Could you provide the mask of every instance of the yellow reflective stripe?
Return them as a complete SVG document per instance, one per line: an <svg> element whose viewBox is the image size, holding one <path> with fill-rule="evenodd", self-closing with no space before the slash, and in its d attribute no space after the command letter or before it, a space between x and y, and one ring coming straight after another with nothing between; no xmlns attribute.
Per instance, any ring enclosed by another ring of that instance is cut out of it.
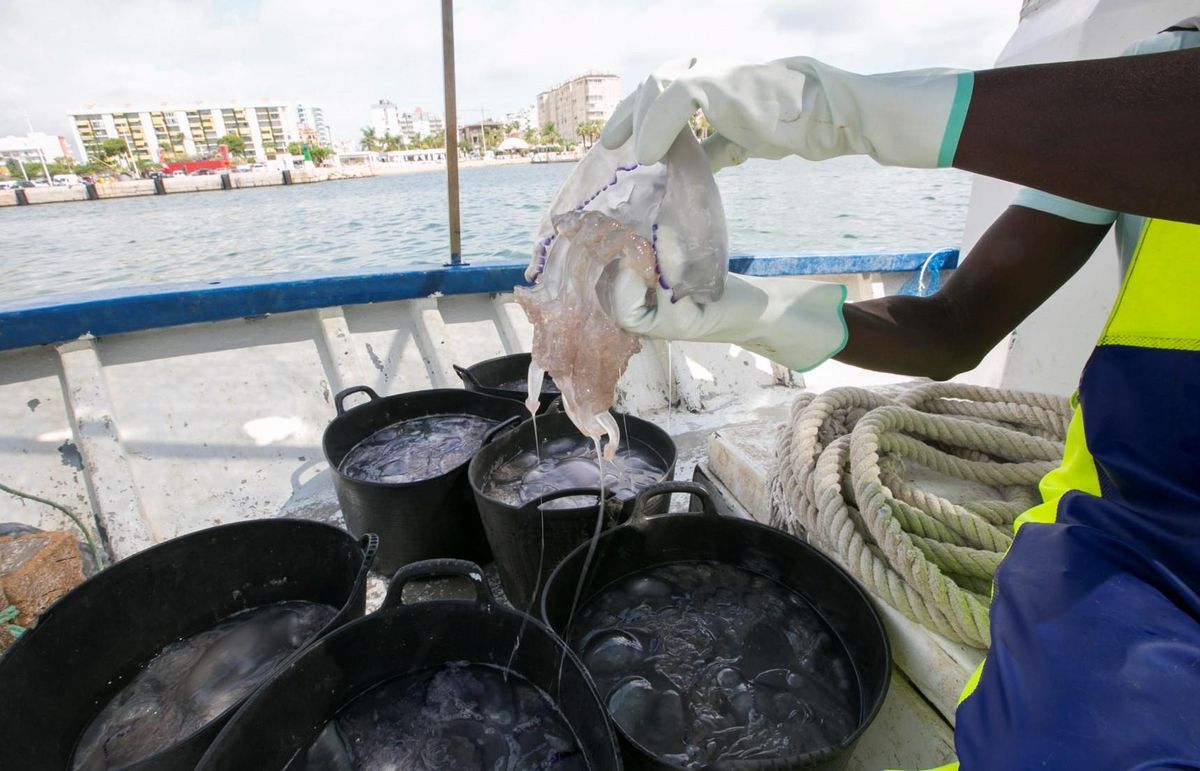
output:
<svg viewBox="0 0 1200 771"><path fill-rule="evenodd" d="M1027 522L1055 523L1059 501L1065 493L1073 490L1100 497L1100 489L1097 471L1086 441L1082 409L1077 404L1067 429L1063 461L1060 466L1045 475L1039 483L1039 489L1043 502L1020 515L1014 523L1014 532Z"/></svg>
<svg viewBox="0 0 1200 771"><path fill-rule="evenodd" d="M1082 410L1076 395L1071 399L1074 410L1066 435L1063 461L1061 465L1044 476L1038 485L1043 502L1031 508L1019 516L1014 523L1014 532L1027 523L1053 524L1056 520L1060 500L1067 492L1075 491L1099 497L1100 491L1098 476L1093 458L1087 446ZM959 706L976 690L986 663L986 655L966 683L958 699ZM996 595L996 586L993 582L992 597Z"/></svg>
<svg viewBox="0 0 1200 771"><path fill-rule="evenodd" d="M1194 306L1200 293L1200 225L1150 218L1145 225L1126 277L1099 344L1194 351L1200 350L1200 315Z"/></svg>

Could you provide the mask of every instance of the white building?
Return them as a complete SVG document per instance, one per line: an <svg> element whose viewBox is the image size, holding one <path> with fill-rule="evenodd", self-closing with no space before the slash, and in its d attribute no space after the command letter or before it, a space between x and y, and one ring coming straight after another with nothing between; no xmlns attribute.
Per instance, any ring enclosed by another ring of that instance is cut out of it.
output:
<svg viewBox="0 0 1200 771"><path fill-rule="evenodd" d="M374 128L376 136L381 138L387 135L400 136L400 108L389 100L380 100L370 108L370 124Z"/></svg>
<svg viewBox="0 0 1200 771"><path fill-rule="evenodd" d="M23 135L17 135L0 137L0 164L10 158L26 163L40 164L43 159L49 164L62 157L74 158L65 137L36 132Z"/></svg>
<svg viewBox="0 0 1200 771"><path fill-rule="evenodd" d="M85 162L96 159L105 139L122 139L136 159L160 163L192 156L205 156L217 152L220 138L228 134L238 135L244 142L246 155L265 162L287 152L287 144L299 139L296 107L285 103L249 105L230 104L142 109L130 108L112 111L88 110L68 114L73 123L73 137Z"/></svg>
<svg viewBox="0 0 1200 771"><path fill-rule="evenodd" d="M537 108L533 104L506 116L506 123L510 124L514 123L518 124L518 132L522 134L537 125Z"/></svg>
<svg viewBox="0 0 1200 771"><path fill-rule="evenodd" d="M407 144L413 142L417 139L434 135L444 130L444 123L440 115L424 111L419 105L411 112L402 112L397 105L388 100L381 100L370 107L371 123L378 138L388 135L399 137Z"/></svg>
<svg viewBox="0 0 1200 771"><path fill-rule="evenodd" d="M303 137L310 132L315 135L317 143L323 147L331 148L333 144L332 132L322 107L316 106L308 106L297 103L296 108L296 117L299 134Z"/></svg>
<svg viewBox="0 0 1200 771"><path fill-rule="evenodd" d="M607 121L620 100L621 94L620 78L614 74L591 72L567 80L538 95L537 102L537 120L539 127L552 122L559 136L571 144L580 141L575 127L587 120Z"/></svg>

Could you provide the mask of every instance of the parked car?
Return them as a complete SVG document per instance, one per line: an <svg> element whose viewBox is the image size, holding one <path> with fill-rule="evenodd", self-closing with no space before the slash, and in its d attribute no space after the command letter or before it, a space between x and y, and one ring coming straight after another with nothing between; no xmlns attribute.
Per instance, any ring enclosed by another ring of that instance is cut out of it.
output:
<svg viewBox="0 0 1200 771"><path fill-rule="evenodd" d="M25 180L16 183L14 187L23 188L30 188L35 187L35 183L29 180Z"/></svg>
<svg viewBox="0 0 1200 771"><path fill-rule="evenodd" d="M255 163L251 165L251 170L257 172L264 171L268 170L266 165L262 163Z"/></svg>
<svg viewBox="0 0 1200 771"><path fill-rule="evenodd" d="M182 170L175 170L171 172L171 177L184 177L188 175Z"/></svg>
<svg viewBox="0 0 1200 771"><path fill-rule="evenodd" d="M15 181L5 180L0 182L0 189L5 190L10 190L19 187L19 182Z"/></svg>

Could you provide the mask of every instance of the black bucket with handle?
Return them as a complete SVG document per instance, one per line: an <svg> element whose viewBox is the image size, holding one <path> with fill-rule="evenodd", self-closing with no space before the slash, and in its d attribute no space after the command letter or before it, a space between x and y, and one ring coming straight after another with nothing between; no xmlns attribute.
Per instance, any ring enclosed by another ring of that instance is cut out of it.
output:
<svg viewBox="0 0 1200 771"><path fill-rule="evenodd" d="M465 561L440 559L407 565L394 575L381 609L312 646L256 692L215 741L198 766L198 771L315 771L307 761L307 750L330 719L356 698L388 681L451 664L485 665L515 672L550 698L571 729L590 771L620 771L620 753L603 707L577 658L539 621L501 606L492 596L477 565ZM471 599L432 599L410 602L403 598L404 587L412 582L450 576L466 577L475 592ZM519 633L522 639L514 654L514 641Z"/></svg>
<svg viewBox="0 0 1200 771"><path fill-rule="evenodd" d="M891 667L890 647L882 622L866 593L848 573L815 548L779 530L752 521L718 515L707 487L691 482L669 482L641 491L627 522L600 535L576 606L575 599L589 546L577 546L553 571L542 596L542 619L564 640L570 640L573 614L605 588L642 571L678 562L717 562L744 570L779 584L807 601L845 648L857 685L859 710L854 730L837 743L811 747L788 757L718 762L717 767L749 771L781 771L785 769L842 769L847 763L857 741L878 713L887 692ZM682 769L648 749L614 721L628 769ZM651 509L652 500L683 492L691 494L702 503L700 513L654 514ZM600 693L607 705L610 694Z"/></svg>
<svg viewBox="0 0 1200 771"><path fill-rule="evenodd" d="M0 696L6 705L0 724L0 769L68 769L82 733L97 715L164 646L210 629L239 611L287 601L319 602L339 610L313 639L364 613L366 577L374 556L376 540L371 535L360 540L333 526L304 520L264 519L217 526L166 541L112 565L75 588L47 610L0 660ZM241 700L191 734L123 769L166 771L192 768L226 721L240 707Z"/></svg>
<svg viewBox="0 0 1200 771"><path fill-rule="evenodd" d="M519 353L494 358L479 362L468 367L454 366L466 389L492 395L524 402L528 396L527 378L531 360L531 353ZM539 413L544 412L561 393L548 372L544 378L539 396Z"/></svg>
<svg viewBox="0 0 1200 771"><path fill-rule="evenodd" d="M489 474L499 465L534 448L535 442L547 456L556 439L579 436L578 430L564 412L553 407L547 412L497 434L477 452L468 469L468 477L506 596L517 607L526 609L559 561L578 545L593 537L599 515L599 487L558 490L541 498L518 506L489 496L486 491ZM623 434L618 454L631 445L644 455L655 458L662 471L656 482L672 479L675 471L676 449L673 440L663 429L645 420L614 413ZM633 500L609 499L601 527L610 527L623 519L632 509ZM575 499L570 507L546 507L547 503L569 497ZM653 501L658 510L666 510L669 500L664 498Z"/></svg>
<svg viewBox="0 0 1200 771"><path fill-rule="evenodd" d="M357 444L378 430L401 421L435 415L472 415L498 421L485 438L529 416L525 406L519 402L461 389L432 389L381 397L365 385L343 390L334 397L337 416L326 428L321 444L330 467L337 496L348 529L355 534L376 533L381 541L376 570L389 575L403 565L420 560L443 557L490 562L490 552L465 474L469 459L439 475L413 482L391 483L358 479L344 474L340 464ZM346 398L361 393L369 400L350 409L345 406Z"/></svg>

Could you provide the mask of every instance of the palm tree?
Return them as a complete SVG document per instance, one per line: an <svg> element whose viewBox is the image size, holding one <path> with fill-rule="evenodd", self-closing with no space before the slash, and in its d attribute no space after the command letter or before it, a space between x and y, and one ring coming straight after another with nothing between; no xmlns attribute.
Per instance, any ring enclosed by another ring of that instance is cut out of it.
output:
<svg viewBox="0 0 1200 771"><path fill-rule="evenodd" d="M380 146L380 141L376 134L376 129L372 126L368 126L361 129L360 148L366 151L377 151Z"/></svg>
<svg viewBox="0 0 1200 771"><path fill-rule="evenodd" d="M577 125L576 130L577 134L583 141L585 151L591 146L595 139L599 137L603 124L600 120L590 119L582 122Z"/></svg>
<svg viewBox="0 0 1200 771"><path fill-rule="evenodd" d="M386 152L392 152L404 149L404 142L402 137L390 135L390 132L385 134L380 143L381 149Z"/></svg>

